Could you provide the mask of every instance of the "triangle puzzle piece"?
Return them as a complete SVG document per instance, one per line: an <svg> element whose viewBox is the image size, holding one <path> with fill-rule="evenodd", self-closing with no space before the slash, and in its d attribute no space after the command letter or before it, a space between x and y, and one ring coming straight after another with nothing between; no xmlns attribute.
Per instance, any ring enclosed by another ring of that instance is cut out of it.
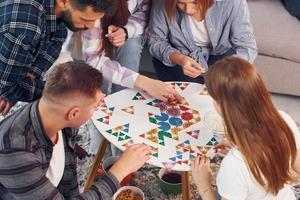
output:
<svg viewBox="0 0 300 200"><path fill-rule="evenodd" d="M162 162L162 163L167 170L171 170L175 165L177 163L173 162Z"/></svg>
<svg viewBox="0 0 300 200"><path fill-rule="evenodd" d="M200 130L196 130L194 131L193 131L185 132L192 137L198 140L200 134Z"/></svg>
<svg viewBox="0 0 300 200"><path fill-rule="evenodd" d="M113 107L109 107L111 108L104 108L100 110L110 116L112 116L113 112L115 108Z"/></svg>
<svg viewBox="0 0 300 200"><path fill-rule="evenodd" d="M137 94L131 99L134 100L146 100L146 99L141 93L137 92Z"/></svg>
<svg viewBox="0 0 300 200"><path fill-rule="evenodd" d="M190 165L190 160L185 160L181 162L185 164L187 165Z"/></svg>
<svg viewBox="0 0 300 200"><path fill-rule="evenodd" d="M122 145L123 147L127 148L129 146L134 144L134 141L132 139L130 140L126 143Z"/></svg>
<svg viewBox="0 0 300 200"><path fill-rule="evenodd" d="M123 111L130 114L134 115L134 106L131 106L121 109Z"/></svg>
<svg viewBox="0 0 300 200"><path fill-rule="evenodd" d="M189 83L176 83L176 84L181 90L185 90L189 85Z"/></svg>
<svg viewBox="0 0 300 200"><path fill-rule="evenodd" d="M206 155L208 151L213 147L210 146L197 146L198 150L204 155Z"/></svg>
<svg viewBox="0 0 300 200"><path fill-rule="evenodd" d="M206 145L210 146L214 146L219 143L218 142L214 137L210 139L210 140Z"/></svg>
<svg viewBox="0 0 300 200"><path fill-rule="evenodd" d="M105 124L109 125L109 121L110 117L109 115L106 116L98 119L96 120Z"/></svg>
<svg viewBox="0 0 300 200"><path fill-rule="evenodd" d="M171 159L169 160L176 162L176 157L172 157L168 159Z"/></svg>

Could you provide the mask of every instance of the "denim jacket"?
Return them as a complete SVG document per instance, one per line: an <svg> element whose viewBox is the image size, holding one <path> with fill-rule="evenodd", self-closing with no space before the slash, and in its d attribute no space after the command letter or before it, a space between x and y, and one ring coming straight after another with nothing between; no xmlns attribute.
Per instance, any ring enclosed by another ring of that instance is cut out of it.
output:
<svg viewBox="0 0 300 200"><path fill-rule="evenodd" d="M253 63L257 53L257 48L252 26L250 20L249 12L246 0L215 0L212 6L208 10L205 16L205 22L211 42L211 46L197 46L194 41L190 26L188 17L184 12L177 8L175 19L170 22L167 17L164 4L165 0L153 0L150 20L149 25L149 36L148 40L150 53L156 58L163 62L164 65L170 66L174 66L169 57L171 52L178 52L194 59L203 67L207 69L208 66L207 61L210 55L221 55L232 49L236 52L236 55Z"/></svg>

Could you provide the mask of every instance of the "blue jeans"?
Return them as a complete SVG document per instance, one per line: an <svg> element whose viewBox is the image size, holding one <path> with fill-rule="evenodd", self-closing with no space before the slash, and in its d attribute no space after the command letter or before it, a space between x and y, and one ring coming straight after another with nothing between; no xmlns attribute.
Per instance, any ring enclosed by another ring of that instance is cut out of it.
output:
<svg viewBox="0 0 300 200"><path fill-rule="evenodd" d="M117 61L123 66L136 72L140 71L139 70L140 60L142 51L144 44L144 40L143 36L139 36L137 37L128 39L124 45L116 49L114 53L115 59ZM121 86L113 84L112 87L111 92L113 93L121 90L125 88Z"/></svg>
<svg viewBox="0 0 300 200"><path fill-rule="evenodd" d="M204 79L203 75L201 75L195 78L192 78L185 75L184 74L181 66L177 65L172 67L168 66L165 66L162 62L155 58L154 57L152 61L157 76L159 80L164 81L174 81L189 82L193 82L197 83L204 84ZM208 60L208 66L213 65L216 61L220 60L225 57L230 56L236 53L235 50L231 49L229 51L224 54L220 55L211 55Z"/></svg>

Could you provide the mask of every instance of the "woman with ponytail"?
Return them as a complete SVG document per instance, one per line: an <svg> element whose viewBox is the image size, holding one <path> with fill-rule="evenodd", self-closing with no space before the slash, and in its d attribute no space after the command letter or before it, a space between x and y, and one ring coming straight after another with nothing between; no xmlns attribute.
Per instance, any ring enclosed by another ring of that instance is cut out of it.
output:
<svg viewBox="0 0 300 200"><path fill-rule="evenodd" d="M248 62L242 59L235 57L229 57L215 63L210 67L205 77L206 86L209 94L213 99L215 108L223 118L225 126L227 143L231 148L223 160L220 167L216 180L218 191L223 199L234 200L294 200L296 199L290 185L294 180L293 174L296 175L300 172L300 137L298 128L292 118L282 111L277 111L272 102L269 94L261 78L252 65ZM197 185L203 200L209 200L216 199L211 188L210 162L208 158L197 158L192 163L192 173Z"/></svg>

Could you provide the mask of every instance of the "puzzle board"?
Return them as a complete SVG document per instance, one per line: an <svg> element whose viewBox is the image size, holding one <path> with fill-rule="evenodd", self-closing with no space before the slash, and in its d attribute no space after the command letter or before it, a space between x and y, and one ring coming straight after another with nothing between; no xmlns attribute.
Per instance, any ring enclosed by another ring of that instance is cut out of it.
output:
<svg viewBox="0 0 300 200"><path fill-rule="evenodd" d="M212 100L207 94L203 85L194 83L171 82L172 87L181 95L185 98L186 102L181 104L171 103L167 104L151 98L144 93L133 89L126 89L106 97L103 104L97 112L96 111L92 118L96 127L103 135L106 139L115 145L121 150L125 150L127 146L137 143L144 143L150 146L153 150L151 159L147 162L156 166L181 171L186 171L190 170L190 160L195 157L205 155L214 158L214 152L212 147L219 142L206 127L203 122L204 115L209 111L213 109Z"/></svg>

